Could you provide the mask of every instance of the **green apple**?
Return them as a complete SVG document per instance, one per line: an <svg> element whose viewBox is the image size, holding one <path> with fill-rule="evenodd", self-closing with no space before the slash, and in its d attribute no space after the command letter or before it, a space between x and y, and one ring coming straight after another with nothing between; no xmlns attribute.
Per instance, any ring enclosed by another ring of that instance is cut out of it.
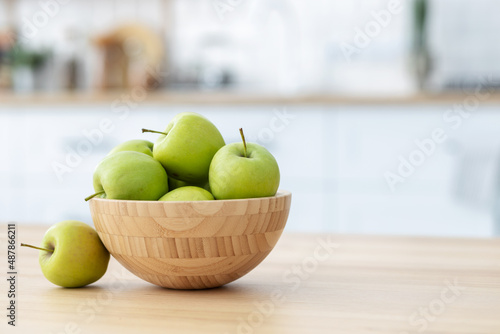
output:
<svg viewBox="0 0 500 334"><path fill-rule="evenodd" d="M208 178L208 173L211 160L215 154L225 143L223 138L216 126L203 116L195 113L185 112L175 116L167 126L164 132L143 129L143 132L149 132L160 133L161 135L155 143L153 150L153 157L161 163L166 170L168 175L178 180L193 183L207 182Z"/></svg>
<svg viewBox="0 0 500 334"><path fill-rule="evenodd" d="M212 194L217 199L234 199L264 197L274 196L278 190L280 179L280 173L278 165L272 154L264 147L255 143L246 143L242 129L239 129L244 142L229 144L220 149L216 154L211 162L209 174L209 182Z"/></svg>
<svg viewBox="0 0 500 334"><path fill-rule="evenodd" d="M91 226L79 221L70 220L63 221L52 226L47 230L43 238L41 248L23 244L20 245L39 249L39 263L45 277L51 282L56 285L69 288L81 287L95 282L101 278L106 272L110 258L110 254L101 241L96 231Z"/></svg>
<svg viewBox="0 0 500 334"><path fill-rule="evenodd" d="M108 154L109 155L119 152L124 151L134 151L143 153L148 155L152 157L153 155L152 151L153 149L153 143L149 141L136 139L137 140L130 140L122 143L113 148Z"/></svg>
<svg viewBox="0 0 500 334"><path fill-rule="evenodd" d="M168 178L169 190L170 191L171 191L178 188L187 186L192 185L189 183L184 181L178 180L169 176Z"/></svg>
<svg viewBox="0 0 500 334"><path fill-rule="evenodd" d="M142 153L131 151L124 151L115 153L104 158L96 168L93 177L93 185L96 193L86 198L88 200L93 197L104 194L107 199L138 200L157 200L168 191L168 177L162 165L152 157Z"/></svg>
<svg viewBox="0 0 500 334"><path fill-rule="evenodd" d="M171 191L167 193L158 200L161 201L196 201L215 200L211 193L204 189L199 187L193 186L184 186Z"/></svg>
<svg viewBox="0 0 500 334"><path fill-rule="evenodd" d="M169 191L171 191L178 188L188 186L194 186L202 188L210 192L210 189L208 181L207 182L199 183L191 183L175 179L176 178L169 177L168 180L169 187Z"/></svg>

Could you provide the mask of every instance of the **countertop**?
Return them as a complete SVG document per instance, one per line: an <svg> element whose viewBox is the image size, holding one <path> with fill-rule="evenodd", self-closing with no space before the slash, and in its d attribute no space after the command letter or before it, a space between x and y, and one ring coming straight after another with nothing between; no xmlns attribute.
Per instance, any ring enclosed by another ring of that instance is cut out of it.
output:
<svg viewBox="0 0 500 334"><path fill-rule="evenodd" d="M139 95L132 91L82 92L41 93L17 94L0 92L0 106L5 107L60 105L88 105L96 104L123 105L127 103L136 104L181 105L240 105L244 106L253 105L400 105L423 104L443 105L464 104L474 104L475 93L445 93L385 96L381 95L346 95L322 93L278 94L223 91L152 91ZM500 92L482 92L480 104L500 104Z"/></svg>
<svg viewBox="0 0 500 334"><path fill-rule="evenodd" d="M363 236L289 233L285 232L272 253L254 270L242 278L221 288L195 291L178 291L159 288L133 276L112 258L106 276L87 288L67 289L56 287L44 278L38 264L38 251L26 248L17 249L16 328L7 325L8 318L2 314L1 333L197 333L325 333L402 334L425 333L454 334L500 334L500 239L464 239L413 237ZM17 225L16 242L39 244L47 227L40 226ZM2 223L0 237L2 272L8 277L6 225ZM0 309L6 315L8 284L3 278Z"/></svg>

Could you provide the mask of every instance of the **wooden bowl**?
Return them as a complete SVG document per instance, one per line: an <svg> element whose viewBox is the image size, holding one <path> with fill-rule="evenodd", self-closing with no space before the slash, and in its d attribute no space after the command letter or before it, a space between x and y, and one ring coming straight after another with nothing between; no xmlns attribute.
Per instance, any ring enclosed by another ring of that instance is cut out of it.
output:
<svg viewBox="0 0 500 334"><path fill-rule="evenodd" d="M111 200L95 198L90 201L90 208L95 227L102 241L113 257L135 275L149 282L163 287L177 289L200 289L218 287L242 277L258 265L271 251L277 242L286 224L291 203L291 193L287 191L280 191L273 197L232 200L180 202Z"/></svg>

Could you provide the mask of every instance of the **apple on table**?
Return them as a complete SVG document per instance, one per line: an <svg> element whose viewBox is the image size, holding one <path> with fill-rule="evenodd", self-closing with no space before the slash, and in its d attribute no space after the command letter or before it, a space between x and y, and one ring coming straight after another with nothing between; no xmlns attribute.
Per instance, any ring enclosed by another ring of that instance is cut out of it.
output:
<svg viewBox="0 0 500 334"><path fill-rule="evenodd" d="M110 258L110 254L103 244L94 228L80 221L69 220L57 223L50 227L46 232L42 240L41 247L38 247L26 244L21 244L21 246L39 249L39 263L44 276L51 282L56 285L69 288L81 287L95 282L101 278L106 272Z"/></svg>

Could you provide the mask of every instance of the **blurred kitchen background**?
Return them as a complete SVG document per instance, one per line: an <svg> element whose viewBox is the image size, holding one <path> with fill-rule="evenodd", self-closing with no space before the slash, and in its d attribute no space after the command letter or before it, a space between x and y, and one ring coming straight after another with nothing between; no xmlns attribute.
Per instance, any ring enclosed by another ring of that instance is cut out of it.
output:
<svg viewBox="0 0 500 334"><path fill-rule="evenodd" d="M281 188L293 191L293 202L287 229L293 231L482 237L500 235L500 38L500 2L492 0L349 0L86 0L0 0L0 222L50 224L70 218L90 222L89 206L82 199L92 193L92 170L112 147L127 139L142 138L154 141L155 135L141 135L141 127L162 130L175 114L184 111L201 112L217 125L227 142L239 141L238 127L243 127L249 138L267 147L277 157L282 173Z"/></svg>

